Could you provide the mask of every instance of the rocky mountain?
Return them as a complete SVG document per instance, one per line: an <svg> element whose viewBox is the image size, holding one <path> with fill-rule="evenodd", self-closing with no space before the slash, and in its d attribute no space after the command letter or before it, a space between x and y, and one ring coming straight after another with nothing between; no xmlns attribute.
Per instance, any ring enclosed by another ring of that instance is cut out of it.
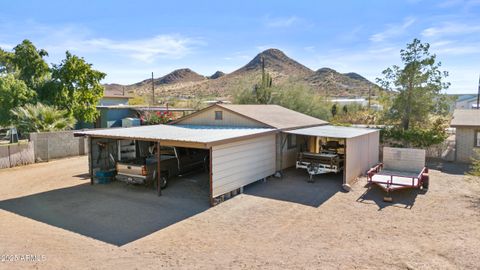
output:
<svg viewBox="0 0 480 270"><path fill-rule="evenodd" d="M352 72L343 74L329 68L324 68L314 71L294 60L278 49L269 49L260 53L244 66L228 74L218 71L208 77L199 74L187 68L176 70L162 77L154 79L155 91L158 95L166 96L185 97L196 97L200 96L221 97L231 97L236 90L247 87L251 87L260 79L262 61L264 61L265 67L272 77L274 84L280 85L288 82L294 82L305 83L309 85L320 94L326 94L330 96L363 96L368 94L368 88L375 85L360 75ZM151 78L131 85L105 84L107 93L118 93L125 87L127 94L133 94L142 95L151 93Z"/></svg>
<svg viewBox="0 0 480 270"><path fill-rule="evenodd" d="M313 88L330 96L367 96L370 87L375 95L376 89L375 85L362 76L356 73L347 73L343 74L329 68L321 68L309 76L308 75L305 79Z"/></svg>
<svg viewBox="0 0 480 270"><path fill-rule="evenodd" d="M207 78L212 79L216 79L221 77L227 74L223 73L225 72L220 71L216 71L216 72Z"/></svg>

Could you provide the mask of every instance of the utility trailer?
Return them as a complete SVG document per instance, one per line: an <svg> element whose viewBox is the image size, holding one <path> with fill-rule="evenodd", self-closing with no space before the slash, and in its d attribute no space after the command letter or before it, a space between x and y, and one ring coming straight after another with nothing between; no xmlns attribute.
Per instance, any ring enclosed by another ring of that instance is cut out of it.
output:
<svg viewBox="0 0 480 270"><path fill-rule="evenodd" d="M313 176L315 175L327 173L337 173L343 170L344 160L342 156L337 153L330 151L321 151L320 153L302 152L299 153L296 164L296 168L306 169L310 177L308 182L313 182Z"/></svg>
<svg viewBox="0 0 480 270"><path fill-rule="evenodd" d="M390 192L401 189L416 188L426 190L428 190L429 184L429 180L428 169L425 165L425 150L418 149L396 148L384 147L383 153L384 157L384 162L379 164L367 171L367 181L369 185L375 184L381 188L387 193L383 200L389 202L393 202Z"/></svg>

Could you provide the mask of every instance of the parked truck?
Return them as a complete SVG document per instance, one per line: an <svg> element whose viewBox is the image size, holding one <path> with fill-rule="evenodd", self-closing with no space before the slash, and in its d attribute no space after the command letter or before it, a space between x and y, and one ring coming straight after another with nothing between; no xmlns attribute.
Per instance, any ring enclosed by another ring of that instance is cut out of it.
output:
<svg viewBox="0 0 480 270"><path fill-rule="evenodd" d="M170 178L183 174L197 170L209 170L209 154L208 150L188 148L178 147L161 147L160 152L160 164L161 180L160 184L162 189L166 187ZM150 145L147 157L142 157L141 151L142 145L137 142L136 145L137 153L133 155L128 159L123 159L116 162L116 179L131 184L157 185L157 169L158 163L156 151L158 151L155 145ZM149 142L140 142L144 144Z"/></svg>

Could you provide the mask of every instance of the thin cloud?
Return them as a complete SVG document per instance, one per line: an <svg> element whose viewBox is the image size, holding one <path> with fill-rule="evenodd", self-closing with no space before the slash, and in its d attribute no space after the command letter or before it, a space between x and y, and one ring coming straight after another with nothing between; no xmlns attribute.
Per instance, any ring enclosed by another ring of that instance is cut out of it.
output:
<svg viewBox="0 0 480 270"><path fill-rule="evenodd" d="M399 36L405 33L408 28L416 22L416 19L412 17L408 17L406 18L405 18L402 24L391 24L387 25L387 28L383 31L375 34L370 37L370 41L375 42L382 42L388 39Z"/></svg>
<svg viewBox="0 0 480 270"><path fill-rule="evenodd" d="M449 36L467 34L480 33L480 25L472 25L463 23L447 22L440 26L431 27L427 28L422 31L422 36L427 37L436 37Z"/></svg>
<svg viewBox="0 0 480 270"><path fill-rule="evenodd" d="M299 18L298 18L295 16L289 16L291 17L281 18L268 18L267 21L266 26L269 27L287 27L291 26L296 23L299 22Z"/></svg>
<svg viewBox="0 0 480 270"><path fill-rule="evenodd" d="M131 40L117 41L109 39L92 39L84 41L84 45L90 49L103 50L120 53L125 53L130 57L143 62L152 62L158 58L181 58L191 53L193 47L201 43L197 40L177 35L158 35L154 37L145 39Z"/></svg>

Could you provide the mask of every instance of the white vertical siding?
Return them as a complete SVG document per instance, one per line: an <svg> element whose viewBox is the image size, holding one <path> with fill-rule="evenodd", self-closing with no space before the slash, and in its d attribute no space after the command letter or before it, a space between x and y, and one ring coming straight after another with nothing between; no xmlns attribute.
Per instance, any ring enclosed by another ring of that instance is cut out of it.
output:
<svg viewBox="0 0 480 270"><path fill-rule="evenodd" d="M274 134L255 138L249 139L212 147L212 196L216 197L239 188L275 173L276 156L275 145L276 140Z"/></svg>
<svg viewBox="0 0 480 270"><path fill-rule="evenodd" d="M352 138L346 139L346 162L344 170L344 183L350 184L354 182L358 176L365 174L367 170L373 166L378 163L379 149L379 131L375 132Z"/></svg>

